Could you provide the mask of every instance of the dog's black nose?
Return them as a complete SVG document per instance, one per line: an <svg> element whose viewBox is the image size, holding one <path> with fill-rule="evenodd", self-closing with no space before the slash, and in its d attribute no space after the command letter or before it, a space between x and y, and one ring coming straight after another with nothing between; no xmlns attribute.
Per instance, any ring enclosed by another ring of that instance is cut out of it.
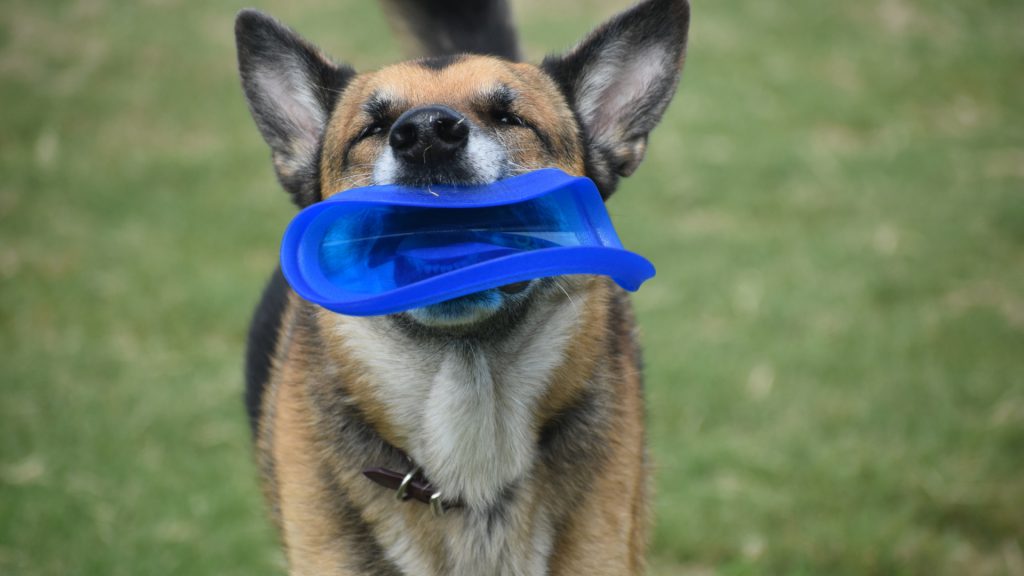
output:
<svg viewBox="0 0 1024 576"><path fill-rule="evenodd" d="M436 165L450 161L458 151L466 146L469 134L469 127L467 119L457 112L445 106L436 105L414 108L405 112L395 122L390 131L389 143L398 159L411 164Z"/></svg>

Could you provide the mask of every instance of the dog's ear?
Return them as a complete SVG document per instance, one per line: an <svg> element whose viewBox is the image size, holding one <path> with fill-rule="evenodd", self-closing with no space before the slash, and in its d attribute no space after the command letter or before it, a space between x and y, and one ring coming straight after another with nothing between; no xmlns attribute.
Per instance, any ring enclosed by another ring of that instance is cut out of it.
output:
<svg viewBox="0 0 1024 576"><path fill-rule="evenodd" d="M300 207L314 203L321 198L319 182L319 161L321 138L333 107L345 86L355 73L351 68L333 63L316 48L271 17L255 10L246 9L238 14L235 25L238 62L242 84L250 110L262 135L271 148L278 179Z"/></svg>
<svg viewBox="0 0 1024 576"><path fill-rule="evenodd" d="M541 65L559 84L577 113L587 140L589 171L606 197L612 192L619 177L631 175L644 157L648 135L659 121L675 92L684 61L689 19L688 0L647 0L614 18L595 30L577 46L564 55L547 57Z"/></svg>

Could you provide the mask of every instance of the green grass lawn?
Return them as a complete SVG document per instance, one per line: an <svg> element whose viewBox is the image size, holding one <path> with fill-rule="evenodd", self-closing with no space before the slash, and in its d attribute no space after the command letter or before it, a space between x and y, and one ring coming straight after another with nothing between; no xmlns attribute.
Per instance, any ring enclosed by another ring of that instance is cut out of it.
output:
<svg viewBox="0 0 1024 576"><path fill-rule="evenodd" d="M1024 6L1018 0L821 2L817 0L695 0L689 60L679 96L652 140L647 162L609 204L626 244L653 259L660 273L635 296L646 348L650 441L658 469L652 573L660 575L1024 574ZM261 504L241 402L241 360L246 324L293 208L274 182L266 149L248 116L234 70L232 19L241 4L167 0L52 2L4 0L0 13L0 575L282 574L282 558ZM358 0L291 2L259 3L334 54L365 70L401 57L375 5ZM627 1L546 2L527 0L515 5L531 56L565 47Z"/></svg>

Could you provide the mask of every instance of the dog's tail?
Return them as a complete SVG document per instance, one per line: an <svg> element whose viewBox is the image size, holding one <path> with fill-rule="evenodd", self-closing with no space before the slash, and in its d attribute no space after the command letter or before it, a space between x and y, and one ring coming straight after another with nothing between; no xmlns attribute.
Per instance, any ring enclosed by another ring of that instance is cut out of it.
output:
<svg viewBox="0 0 1024 576"><path fill-rule="evenodd" d="M381 0L390 19L403 39L409 39L417 55L432 57L468 53L492 55L514 60L519 58L518 41L506 0Z"/></svg>

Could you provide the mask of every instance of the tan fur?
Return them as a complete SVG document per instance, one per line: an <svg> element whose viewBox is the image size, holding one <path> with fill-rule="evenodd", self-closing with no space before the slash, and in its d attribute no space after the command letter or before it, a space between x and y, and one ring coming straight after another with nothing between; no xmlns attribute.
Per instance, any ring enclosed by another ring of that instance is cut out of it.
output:
<svg viewBox="0 0 1024 576"><path fill-rule="evenodd" d="M583 175L583 157L575 119L562 94L548 77L531 64L513 63L485 56L469 56L441 70L434 70L411 63L402 63L356 77L346 89L327 128L321 166L321 179L324 198L350 188L370 184L369 167L385 144L384 138L367 139L354 146L345 158L344 148L371 120L360 107L372 94L379 93L397 102L402 110L425 104L442 104L452 107L482 124L488 124L485 96L492 90L503 85L515 90L519 95L514 111L537 125L545 127L566 127L562 132L552 132L555 155L547 153L529 129L516 129L502 136L512 153L512 160L524 168L557 167L571 174Z"/></svg>
<svg viewBox="0 0 1024 576"><path fill-rule="evenodd" d="M551 569L552 574L611 575L644 573L648 530L651 521L647 503L649 473L645 465L642 392L640 380L634 362L637 358L628 356L617 359L616 374L621 377L616 396L621 402L616 417L614 439L610 461L605 474L599 478L592 495L572 518L559 543L558 553L554 554ZM636 346L632 338L619 335L626 350L632 349Z"/></svg>
<svg viewBox="0 0 1024 576"><path fill-rule="evenodd" d="M449 538L467 529L467 515L458 511L436 519L423 504L395 502L392 494L361 476L362 463L345 462L331 446L331 424L319 399L344 395L381 439L407 452L413 430L404 429L390 416L387 400L379 395L373 373L353 351L345 323L357 321L314 309L291 294L279 334L274 366L265 396L258 445L264 472L264 487L285 543L291 574L355 574L345 553L356 537L332 500L340 490L385 549L407 540L421 574L442 574ZM645 463L642 396L632 317L618 287L603 277L560 278L562 290L553 292L551 306L573 306L578 324L534 411L531 428L536 439L547 424L569 411L592 387L609 387L615 406L610 422L607 461L580 502L566 502L545 488L552 479L541 473L524 478L508 522L519 527L508 535L510 549L526 558L534 553L533 529L556 512L565 514L563 522L549 528L553 534L549 575L642 575L649 520L646 504L648 473ZM486 57L470 57L439 71L406 62L354 78L337 105L325 135L320 175L324 197L369 183L369 167L385 143L383 138L369 138L350 148L346 159L345 148L369 121L360 106L372 93L385 94L405 108L426 104L446 104L483 125L490 121L479 98L500 84L518 92L517 113L550 131L552 155L529 128L506 130L501 136L515 163L527 170L553 165L573 174L584 174L582 144L574 116L552 81L535 67ZM307 341L307 325L299 321L301 314L312 314L317 333L319 350ZM616 298L627 310L620 322L608 330L610 309ZM623 352L609 358L613 345Z"/></svg>
<svg viewBox="0 0 1024 576"><path fill-rule="evenodd" d="M280 489L278 494L282 513L281 521L291 573L298 575L334 574L345 564L345 548L330 518L322 512L330 504L325 501L329 494L324 491L317 470L319 454L313 441L315 420L311 416L308 397L303 393L303 381L299 364L289 367L282 376L278 397L275 427L277 432L273 450Z"/></svg>
<svg viewBox="0 0 1024 576"><path fill-rule="evenodd" d="M384 409L374 413L373 384L359 360L347 353L342 336L335 334L329 342L329 353L344 369L337 383L315 377L317 369L307 364L307 345L299 335L285 334L278 347L284 358L275 372L267 399L274 409L263 422L261 449L272 452L275 474L270 490L280 509L280 523L292 574L356 574L345 569L346 536L328 500L332 492L316 470L321 465L340 472L334 477L362 511L362 517L379 535L399 514L407 525L421 527L407 533L424 552L423 574L437 574L443 563L444 527L461 522L457 513L434 519L425 505L395 502L391 493L369 482L344 462L334 460L316 432L318 427L311 391L318 387L332 387L341 382L359 401L366 415L374 414L375 430L396 446L402 447L403 432L389 428ZM641 389L634 356L630 353L614 360L607 382L615 383L617 406L611 426L613 439L608 464L597 477L589 496L575 507L555 541L550 570L552 576L643 574L649 517L646 505L647 476L644 460ZM608 302L618 289L602 279L587 278L572 297L585 303L582 323L536 414L536 430L564 409L588 384L584 376L599 362L600 352L610 346L609 338L618 338L624 351L636 350L630 332L606 334L601 329L607 319ZM552 495L544 493L542 478L527 487L525 514L533 518L543 506L564 504L551 501ZM322 314L318 322L328 329L330 314ZM296 304L293 297L287 316L294 318Z"/></svg>
<svg viewBox="0 0 1024 576"><path fill-rule="evenodd" d="M577 334L566 353L565 362L556 369L547 393L540 403L540 408L537 418L537 424L542 425L563 412L580 397L587 383L586 378L599 358L602 349L601 334L599 327L604 326L607 320L607 291L600 289L599 282L596 278L586 277L584 289L589 296L586 306L580 312L583 316L582 324L586 329Z"/></svg>

